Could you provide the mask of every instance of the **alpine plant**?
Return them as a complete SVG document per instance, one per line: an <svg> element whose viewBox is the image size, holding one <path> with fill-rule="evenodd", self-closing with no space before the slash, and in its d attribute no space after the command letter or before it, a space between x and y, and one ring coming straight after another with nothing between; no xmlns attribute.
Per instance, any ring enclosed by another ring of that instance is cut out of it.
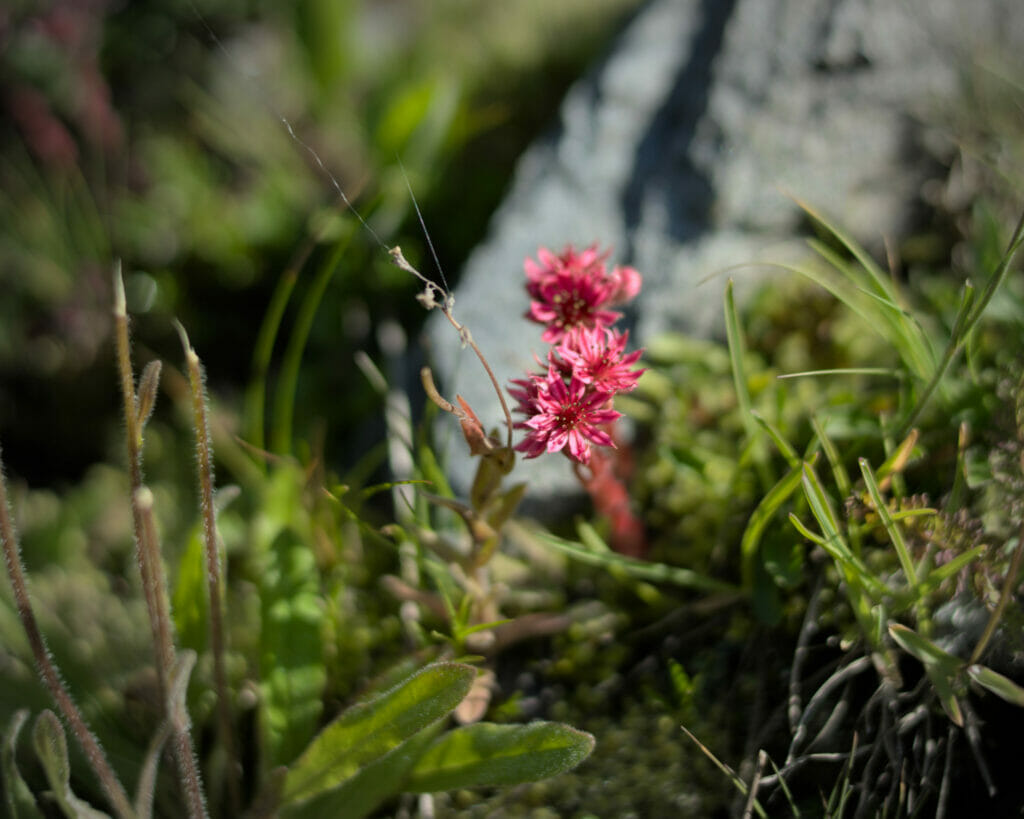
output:
<svg viewBox="0 0 1024 819"><path fill-rule="evenodd" d="M579 253L570 245L559 255L540 247L536 259L527 259L524 266L531 303L525 317L544 326L542 340L551 345L544 361L537 359L541 370L513 380L508 392L517 402L516 411L526 417L514 426L527 431L523 440L514 447L528 458L561 451L577 464L590 465L593 446L615 447L610 425L622 415L611 407L615 394L632 390L644 369L634 367L643 351L626 352L629 332L621 333L611 327L622 315L611 308L630 301L639 291L643 280L636 270L627 266L606 267L607 252L599 253L596 244Z"/></svg>

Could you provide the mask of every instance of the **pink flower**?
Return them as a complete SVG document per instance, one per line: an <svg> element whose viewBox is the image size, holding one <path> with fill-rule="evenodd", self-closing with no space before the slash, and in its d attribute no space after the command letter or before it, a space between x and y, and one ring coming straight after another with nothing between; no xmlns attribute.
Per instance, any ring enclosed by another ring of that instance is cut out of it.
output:
<svg viewBox="0 0 1024 819"><path fill-rule="evenodd" d="M542 247L538 251L537 260L527 259L524 264L531 303L527 318L546 326L541 339L552 345L545 360L536 359L542 371L512 381L508 392L518 403L516 411L527 417L514 426L528 431L524 440L514 448L532 459L546 452L562 452L583 466L590 462L592 445L615 447L613 439L604 428L621 415L610 406L615 393L633 390L643 369L633 369L642 352L625 353L628 336L609 328L621 315L607 308L632 299L641 288L642 278L634 268L623 266L607 271L605 263L608 253L599 253L596 243L579 253L569 244L559 256Z"/></svg>
<svg viewBox="0 0 1024 819"><path fill-rule="evenodd" d="M628 339L628 332L623 334L604 327L576 327L566 334L556 352L561 359L571 366L572 374L582 382L602 391L613 393L629 391L633 389L644 369L630 369L640 358L642 349L626 354L625 349Z"/></svg>
<svg viewBox="0 0 1024 819"><path fill-rule="evenodd" d="M556 255L546 248L540 247L537 255L538 263L528 257L523 264L528 279L527 290L533 295L533 288L549 282L558 275L567 273L574 276L583 277L595 275L604 275L604 263L608 253L599 254L596 243L579 254L571 244L565 246L561 255Z"/></svg>
<svg viewBox="0 0 1024 819"><path fill-rule="evenodd" d="M518 423L516 427L530 430L523 441L514 447L528 458L534 458L546 452L553 453L568 448L568 456L583 464L587 464L591 456L591 443L601 446L614 446L613 438L599 426L610 423L622 414L610 408L611 394L602 390L593 389L573 375L567 385L558 370L552 367L545 376L534 375L528 381L518 380L519 389L511 392L519 402L519 410L528 416L526 420Z"/></svg>
<svg viewBox="0 0 1024 819"><path fill-rule="evenodd" d="M558 343L570 329L577 327L611 326L621 315L605 308L631 300L639 290L642 282L640 274L631 267L617 267L609 274L604 266L607 253L600 254L594 244L580 254L569 244L559 257L544 248L538 249L538 262L527 258L524 267L528 281L526 288L532 300L527 317L538 323L547 325L541 340L553 344Z"/></svg>
<svg viewBox="0 0 1024 819"><path fill-rule="evenodd" d="M640 291L642 284L642 275L633 268L628 266L616 266L609 277L614 284L614 288L611 299L611 304L623 304L633 299Z"/></svg>

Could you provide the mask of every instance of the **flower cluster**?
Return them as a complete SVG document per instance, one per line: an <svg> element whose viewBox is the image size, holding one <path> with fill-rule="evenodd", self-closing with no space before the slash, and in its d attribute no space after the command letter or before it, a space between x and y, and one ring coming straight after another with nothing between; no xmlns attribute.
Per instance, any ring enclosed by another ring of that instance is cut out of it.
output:
<svg viewBox="0 0 1024 819"><path fill-rule="evenodd" d="M541 247L536 261L529 259L524 264L531 304L526 317L545 326L542 340L551 345L545 361L537 360L543 371L513 381L509 392L518 402L517 411L527 416L515 426L528 431L524 440L515 447L528 458L567 449L567 455L580 464L590 464L591 445L615 446L606 427L622 414L612 408L613 395L633 389L643 369L633 369L642 351L625 352L629 333L621 333L610 326L622 315L610 309L635 297L642 284L638 271L625 266L607 270L605 264L608 253L599 253L596 244L579 253L570 245L558 256Z"/></svg>

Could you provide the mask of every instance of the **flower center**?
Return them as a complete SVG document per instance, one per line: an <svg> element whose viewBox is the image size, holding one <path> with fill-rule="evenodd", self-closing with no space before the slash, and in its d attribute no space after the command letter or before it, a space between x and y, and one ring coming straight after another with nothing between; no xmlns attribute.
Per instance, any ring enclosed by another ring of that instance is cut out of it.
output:
<svg viewBox="0 0 1024 819"><path fill-rule="evenodd" d="M556 324L563 328L569 328L584 323L590 313L590 305L587 299L580 295L576 290L572 292L555 295L553 300L555 308L558 313Z"/></svg>

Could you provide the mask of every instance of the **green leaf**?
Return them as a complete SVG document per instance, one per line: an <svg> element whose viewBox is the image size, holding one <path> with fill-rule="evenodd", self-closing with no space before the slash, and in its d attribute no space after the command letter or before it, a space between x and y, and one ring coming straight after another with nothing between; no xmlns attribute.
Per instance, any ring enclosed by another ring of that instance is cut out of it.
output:
<svg viewBox="0 0 1024 819"><path fill-rule="evenodd" d="M758 412L752 411L751 416L756 424L766 431L773 441L780 452L791 468L799 468L801 460L795 449L775 426L770 423Z"/></svg>
<svg viewBox="0 0 1024 819"><path fill-rule="evenodd" d="M60 721L52 711L44 710L36 720L33 732L33 740L38 759L42 765L48 781L58 798L64 793L69 783L70 775L66 737Z"/></svg>
<svg viewBox="0 0 1024 819"><path fill-rule="evenodd" d="M285 804L304 801L343 784L363 768L398 748L402 742L451 712L469 691L476 674L474 667L457 663L444 662L431 665L413 675L393 689L370 701L353 706L328 725L313 741L288 773L283 796Z"/></svg>
<svg viewBox="0 0 1024 819"><path fill-rule="evenodd" d="M918 634L911 629L900 624L891 624L887 630L895 642L922 663L944 709L951 721L959 727L963 727L963 713L956 694L956 678L963 666L963 661Z"/></svg>
<svg viewBox="0 0 1024 819"><path fill-rule="evenodd" d="M443 735L427 750L412 770L406 789L418 792L435 792L462 788L518 784L542 779L573 768L591 753L595 740L591 735L560 723L537 722L526 725L501 725L490 723L478 723L458 728Z"/></svg>
<svg viewBox="0 0 1024 819"><path fill-rule="evenodd" d="M37 755L42 765L54 797L65 814L72 819L109 819L108 815L95 809L75 796L70 787L70 766L65 732L57 716L51 710L44 710L36 720L33 731L33 740Z"/></svg>
<svg viewBox="0 0 1024 819"><path fill-rule="evenodd" d="M25 817L29 819L41 819L42 815L28 787L19 773L15 759L18 736L29 715L28 709L20 709L12 715L0 749L0 782L2 782L8 814L14 819Z"/></svg>
<svg viewBox="0 0 1024 819"><path fill-rule="evenodd" d="M893 518L876 479L866 458L861 457L857 460L866 486L877 513L893 545L905 576L911 589L915 591L918 583L915 567L902 533Z"/></svg>
<svg viewBox="0 0 1024 819"><path fill-rule="evenodd" d="M200 652L205 650L209 634L208 622L209 598L206 592L206 578L203 534L202 527L197 524L191 529L186 546L179 563L173 595L173 618L180 646Z"/></svg>
<svg viewBox="0 0 1024 819"><path fill-rule="evenodd" d="M874 576L864 563L854 554L841 532L839 523L827 494L811 464L805 463L803 468L802 485L812 512L823 532L823 538L814 535L794 516L790 514L790 519L801 533L818 543L838 564L846 576L847 581L851 583L859 581L860 586L874 595L876 599L883 599L890 592L884 583Z"/></svg>
<svg viewBox="0 0 1024 819"><path fill-rule="evenodd" d="M1012 680L985 666L974 664L967 669L968 676L981 686L1014 705L1024 707L1024 689Z"/></svg>
<svg viewBox="0 0 1024 819"><path fill-rule="evenodd" d="M932 666L942 666L953 668L961 666L964 662L954 655L948 653L934 643L918 634L908 627L901 624L891 624L888 629L890 635L898 645L921 662L927 667Z"/></svg>
<svg viewBox="0 0 1024 819"><path fill-rule="evenodd" d="M935 689L943 709L952 722L959 727L963 727L964 721L961 707L955 692L952 678L946 674L944 668L937 666L926 666L926 672Z"/></svg>
<svg viewBox="0 0 1024 819"><path fill-rule="evenodd" d="M300 819L336 819L341 816L347 819L360 819L376 809L386 800L404 790L404 783L411 769L440 731L443 723L437 722L404 741L393 751L365 766L338 788L325 792L310 800L285 810L284 816Z"/></svg>
<svg viewBox="0 0 1024 819"><path fill-rule="evenodd" d="M260 721L263 738L263 761L268 769L292 762L312 738L321 716L323 691L326 684L326 674L323 651L324 606L319 594L319 578L313 554L291 529L285 529L276 538L268 554L268 563L261 576L261 684Z"/></svg>

